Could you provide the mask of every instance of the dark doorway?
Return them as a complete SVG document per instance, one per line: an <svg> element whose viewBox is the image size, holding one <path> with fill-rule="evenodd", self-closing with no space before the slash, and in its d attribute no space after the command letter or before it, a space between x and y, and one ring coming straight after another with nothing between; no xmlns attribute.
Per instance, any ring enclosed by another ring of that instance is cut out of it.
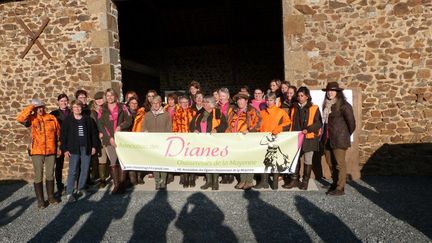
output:
<svg viewBox="0 0 432 243"><path fill-rule="evenodd" d="M116 2L119 13L120 53L122 61L123 91L135 90L142 98L148 89L154 89L158 91L173 90L185 90L192 79L200 82L204 92L209 92L213 89L224 86L229 88L232 93L236 93L240 86L247 84L251 88L267 88L269 81L274 78L283 78L282 8L280 0L181 0L117 0Z"/></svg>

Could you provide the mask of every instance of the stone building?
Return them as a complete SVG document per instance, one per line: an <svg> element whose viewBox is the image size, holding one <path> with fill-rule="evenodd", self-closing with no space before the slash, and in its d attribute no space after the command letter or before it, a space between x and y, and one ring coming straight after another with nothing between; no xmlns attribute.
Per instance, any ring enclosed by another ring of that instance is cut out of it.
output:
<svg viewBox="0 0 432 243"><path fill-rule="evenodd" d="M222 86L229 87L233 93L243 84L265 88L271 78L287 79L294 84L318 89L324 87L328 81L339 81L343 87L356 90L359 102L357 118L359 126L356 135L356 147L359 157L358 162L368 173L395 174L431 174L432 110L432 0L390 0L386 1L358 0L325 1L321 0L225 0L221 1L127 0L30 0L24 1L0 0L0 112L0 179L32 179L32 166L25 149L31 140L29 130L16 122L17 113L28 104L31 98L42 98L51 110L55 108L57 95L62 92L71 96L79 87L88 90L91 96L97 91L112 87L119 91L137 90L141 96L147 89L166 90L183 90L192 79L201 82L205 91ZM34 44L25 25L35 34L49 21ZM32 45L25 57L21 56L28 45ZM395 157L401 166L395 166Z"/></svg>

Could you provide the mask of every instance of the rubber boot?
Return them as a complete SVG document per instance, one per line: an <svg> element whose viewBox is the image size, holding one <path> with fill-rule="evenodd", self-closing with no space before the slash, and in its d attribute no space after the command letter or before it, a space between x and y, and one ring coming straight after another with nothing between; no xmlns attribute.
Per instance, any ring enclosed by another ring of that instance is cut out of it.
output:
<svg viewBox="0 0 432 243"><path fill-rule="evenodd" d="M145 184L144 179L143 179L145 175L144 176L144 172L139 171L138 173L137 171L137 183L140 184Z"/></svg>
<svg viewBox="0 0 432 243"><path fill-rule="evenodd" d="M253 187L256 189L265 189L269 188L269 185L268 180L269 174L265 173L262 173L264 174L261 174L261 178L260 182L256 185Z"/></svg>
<svg viewBox="0 0 432 243"><path fill-rule="evenodd" d="M211 174L212 178L212 190L219 190L219 184L218 177L219 179L219 174Z"/></svg>
<svg viewBox="0 0 432 243"><path fill-rule="evenodd" d="M189 182L190 184L189 179L189 174L182 174L181 177L183 177L183 181L182 185L183 183L183 188L188 188L189 186Z"/></svg>
<svg viewBox="0 0 432 243"><path fill-rule="evenodd" d="M39 183L34 183L34 187L37 200L37 205L39 209L43 209L46 208L47 204L45 200L44 200L43 183L41 182Z"/></svg>
<svg viewBox="0 0 432 243"><path fill-rule="evenodd" d="M189 180L188 178L189 187L195 187L196 185L195 180L196 182L196 178L195 174L188 174Z"/></svg>
<svg viewBox="0 0 432 243"><path fill-rule="evenodd" d="M46 187L48 199L49 204L55 205L59 203L57 199L54 196L54 180L50 180L52 181L46 181Z"/></svg>
<svg viewBox="0 0 432 243"><path fill-rule="evenodd" d="M295 187L299 187L300 184L299 179L300 163L298 163L295 170L294 174L291 175L291 179L288 184L285 184L281 186L286 189L291 189Z"/></svg>
<svg viewBox="0 0 432 243"><path fill-rule="evenodd" d="M228 175L227 176L227 180L228 184L232 184L233 183L235 178L234 175L230 174Z"/></svg>
<svg viewBox="0 0 432 243"><path fill-rule="evenodd" d="M305 164L304 168L304 172L302 182L300 184L299 189L303 190L307 190L312 168L312 165L307 165Z"/></svg>
<svg viewBox="0 0 432 243"><path fill-rule="evenodd" d="M228 183L227 180L227 175L223 174L221 175L221 179L220 183L223 184L227 184Z"/></svg>
<svg viewBox="0 0 432 243"><path fill-rule="evenodd" d="M99 188L105 188L106 186L106 164L99 164L98 167L100 180L99 183Z"/></svg>
<svg viewBox="0 0 432 243"><path fill-rule="evenodd" d="M137 181L137 172L135 171L129 171L129 178L132 185L135 186L138 184Z"/></svg>
<svg viewBox="0 0 432 243"><path fill-rule="evenodd" d="M184 185L185 179L185 178L187 174L180 174L179 186L180 185Z"/></svg>
<svg viewBox="0 0 432 243"><path fill-rule="evenodd" d="M119 193L121 194L125 192L125 191L128 186L129 181L128 180L128 171L122 170L118 165L120 177L119 188Z"/></svg>
<svg viewBox="0 0 432 243"><path fill-rule="evenodd" d="M278 190L279 178L279 174L277 173L273 173L272 184L272 189L274 190Z"/></svg>
<svg viewBox="0 0 432 243"><path fill-rule="evenodd" d="M184 184L185 178L187 174L180 174L180 179L179 184L181 184L179 185Z"/></svg>
<svg viewBox="0 0 432 243"><path fill-rule="evenodd" d="M111 171L111 175L114 186L112 190L112 194L119 194L120 192L120 173L118 165L114 165L110 167Z"/></svg>
<svg viewBox="0 0 432 243"><path fill-rule="evenodd" d="M172 173L168 173L167 178L166 184L168 184L174 181L174 175Z"/></svg>
<svg viewBox="0 0 432 243"><path fill-rule="evenodd" d="M208 189L208 188L212 187L212 174L206 174L206 182L203 186L199 187L204 190Z"/></svg>

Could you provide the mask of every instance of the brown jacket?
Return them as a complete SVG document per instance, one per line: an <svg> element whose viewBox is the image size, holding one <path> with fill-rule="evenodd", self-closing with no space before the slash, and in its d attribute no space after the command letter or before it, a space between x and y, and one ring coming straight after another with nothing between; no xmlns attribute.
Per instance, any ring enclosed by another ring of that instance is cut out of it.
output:
<svg viewBox="0 0 432 243"><path fill-rule="evenodd" d="M345 102L341 105L339 110L336 109L336 105L332 105L331 112L328 118L328 123L326 127L328 130L328 136L327 133L322 134L324 138L330 138L330 145L332 148L345 149L349 148L351 146L350 137L356 128L355 119L353 112L352 106L347 102Z"/></svg>
<svg viewBox="0 0 432 243"><path fill-rule="evenodd" d="M172 130L172 124L171 119L168 112L164 112L162 108L160 111L156 113L156 114L151 111L147 112L144 116L144 120L142 128L143 133L144 132L157 132L161 133L166 132L171 132Z"/></svg>

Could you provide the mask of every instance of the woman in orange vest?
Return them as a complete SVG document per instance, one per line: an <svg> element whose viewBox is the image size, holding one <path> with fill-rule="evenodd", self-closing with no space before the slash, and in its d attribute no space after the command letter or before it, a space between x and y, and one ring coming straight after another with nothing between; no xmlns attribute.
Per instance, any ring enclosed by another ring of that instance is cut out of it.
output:
<svg viewBox="0 0 432 243"><path fill-rule="evenodd" d="M283 109L276 107L276 98L277 98L275 93L269 93L266 98L267 108L261 111L262 121L260 128L260 132L270 132L275 135L285 130L289 130L286 128L291 125L291 121L287 113ZM269 176L266 172L261 175L261 181L254 187L258 189L265 188L269 188L268 178ZM273 178L272 189L278 189L278 173L273 173Z"/></svg>
<svg viewBox="0 0 432 243"><path fill-rule="evenodd" d="M309 89L305 87L300 87L297 92L297 102L293 106L290 113L290 116L292 123L290 131L300 131L304 134L304 138L301 151L301 155L304 155L304 169L302 182L299 181L300 160L295 169L295 173L291 175L291 180L281 187L289 189L296 187L302 190L307 190L312 167L312 161L314 152L319 151L319 138L322 125L321 116L318 106L313 104Z"/></svg>
<svg viewBox="0 0 432 243"><path fill-rule="evenodd" d="M31 132L32 140L29 152L32 160L35 176L34 177L34 185L36 196L38 203L38 208L42 209L48 206L44 199L43 186L43 169L45 166L46 187L49 204L57 204L58 200L54 196L54 168L56 155L60 156L61 152L59 148L58 149L60 134L60 127L56 117L45 112L45 103L37 99L33 99L31 104L24 109L17 117L17 121L21 123L27 127L31 127Z"/></svg>
<svg viewBox="0 0 432 243"><path fill-rule="evenodd" d="M216 108L216 104L215 100L213 96L205 96L203 103L203 110L195 115L190 124L190 130L199 133L222 133L226 131L227 125L226 118L218 108ZM211 187L213 191L219 189L219 184L218 180L219 174L211 174L207 173L206 176L206 181L205 185L201 186L201 189L207 189Z"/></svg>
<svg viewBox="0 0 432 243"><path fill-rule="evenodd" d="M225 132L232 133L241 133L245 134L249 132L257 132L261 124L261 119L260 112L252 106L248 104L249 94L242 92L240 92L232 98L237 102L237 107L231 110L228 115L228 128ZM234 188L239 189L247 190L253 188L253 173L240 173L240 182Z"/></svg>
<svg viewBox="0 0 432 243"><path fill-rule="evenodd" d="M178 100L180 106L176 111L173 117L172 128L172 132L179 133L186 133L190 132L190 124L192 120L196 113L192 108L188 106L189 102L187 96L180 96ZM195 182L196 178L195 174L190 174L186 173L180 175L180 184L182 184L184 188L191 187L195 187Z"/></svg>

